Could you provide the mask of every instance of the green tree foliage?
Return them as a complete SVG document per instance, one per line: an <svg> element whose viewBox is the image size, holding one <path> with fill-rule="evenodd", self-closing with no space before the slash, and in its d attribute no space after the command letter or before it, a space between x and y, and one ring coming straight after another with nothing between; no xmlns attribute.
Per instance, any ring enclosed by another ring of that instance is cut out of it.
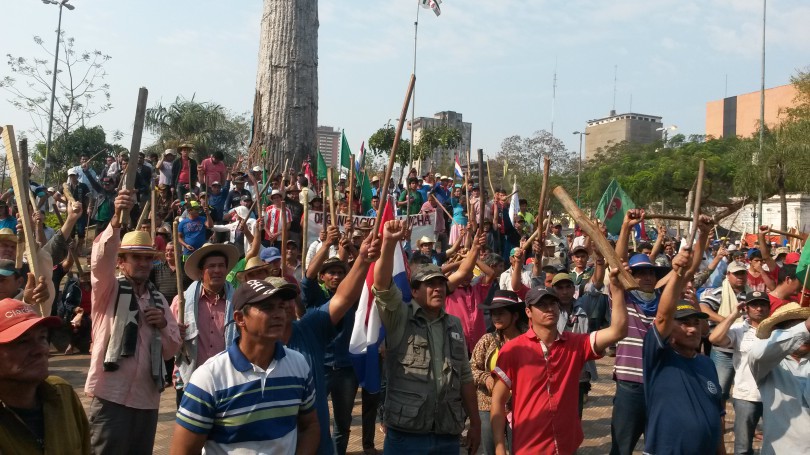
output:
<svg viewBox="0 0 810 455"><path fill-rule="evenodd" d="M414 145L414 160L421 159L426 159L432 157L436 151L440 151L438 162L433 164L438 168L447 167L453 158L449 153L457 148L463 139L462 134L458 129L442 124L431 127L423 128L420 133L418 142Z"/></svg>
<svg viewBox="0 0 810 455"><path fill-rule="evenodd" d="M797 95L794 100L795 106L785 110L788 115L788 121L793 122L805 122L810 121L810 66L807 69L798 71L796 75L791 78L791 82L797 90Z"/></svg>
<svg viewBox="0 0 810 455"><path fill-rule="evenodd" d="M57 184L67 181L67 170L79 164L80 156L86 154L91 157L102 151L106 151L110 153L102 153L93 160L92 166L100 169L105 157L121 147L107 143L104 129L100 126L89 128L82 126L70 132L56 137L53 141L49 157L51 168L49 172L49 184L53 182ZM41 169L44 164L45 143L40 141L37 145L33 160L36 166Z"/></svg>
<svg viewBox="0 0 810 455"><path fill-rule="evenodd" d="M379 129L371 135L368 141L369 149L375 157L384 157L386 165L391 151L396 133L395 128L389 124ZM395 158L396 163L403 167L407 167L411 145L408 139L400 138L400 140Z"/></svg>
<svg viewBox="0 0 810 455"><path fill-rule="evenodd" d="M524 137L516 135L505 138L502 142L501 148L496 157L499 162L507 161L510 168L523 175L542 174L543 170L543 156L549 156L551 160L551 174L558 175L569 173L576 170L576 156L567 150L562 142L543 129L535 132L532 136Z"/></svg>
<svg viewBox="0 0 810 455"><path fill-rule="evenodd" d="M160 103L147 110L145 124L147 130L158 136L157 141L149 147L149 151L161 152L167 148L173 148L183 142L190 142L194 144L198 159L204 158L214 151L218 150L233 158L246 151L250 132L250 123L245 114L235 115L216 103L195 101L193 97L189 101L179 96L171 105L165 106Z"/></svg>
<svg viewBox="0 0 810 455"><path fill-rule="evenodd" d="M53 136L57 137L71 131L78 126L84 126L94 117L111 109L109 85L103 81L107 75L104 65L112 58L98 50L88 51L76 51L74 38L68 37L62 32L56 84L56 101L54 108ZM41 37L35 36L34 41L39 47L38 55L30 58L7 54L7 63L11 74L0 80L0 86L11 95L9 102L18 109L28 114L34 124L33 129L29 131L39 140L46 141L50 111L54 55Z"/></svg>

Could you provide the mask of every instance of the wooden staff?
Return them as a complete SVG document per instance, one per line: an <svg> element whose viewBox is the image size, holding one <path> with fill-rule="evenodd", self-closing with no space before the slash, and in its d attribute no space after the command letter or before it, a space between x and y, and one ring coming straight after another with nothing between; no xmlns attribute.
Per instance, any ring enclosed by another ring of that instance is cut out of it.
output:
<svg viewBox="0 0 810 455"><path fill-rule="evenodd" d="M338 226L337 225L337 220L335 208L333 183L332 170L333 169L329 168L327 170L327 189L329 201L329 211L331 219L329 224L334 227Z"/></svg>
<svg viewBox="0 0 810 455"><path fill-rule="evenodd" d="M39 247L35 240L35 228L32 217L30 201L30 183L26 176L26 171L28 167L27 156L24 163L17 149L16 139L13 126L7 124L0 132L3 136L7 155L7 162L10 162L10 175L20 215L20 221L23 231L23 238L26 239L24 249L29 259L30 272L36 277L42 276L38 259L38 253ZM40 314L43 308L40 304Z"/></svg>
<svg viewBox="0 0 810 455"><path fill-rule="evenodd" d="M487 172L487 176L489 185L491 192L492 197L494 198L496 193L495 192L493 184L492 184L490 167L489 165L489 161L486 162Z"/></svg>
<svg viewBox="0 0 810 455"><path fill-rule="evenodd" d="M144 125L146 107L148 95L148 91L145 87L141 87L139 91L130 150L130 157L126 173L122 180L122 185L123 189L131 190L134 188L141 141ZM127 225L129 217L129 209L121 211L119 221L122 225Z"/></svg>
<svg viewBox="0 0 810 455"><path fill-rule="evenodd" d="M429 196L429 198L436 200L437 204L442 210L449 218L452 218L452 216L442 204L436 198L434 194L430 193Z"/></svg>
<svg viewBox="0 0 810 455"><path fill-rule="evenodd" d="M644 218L649 220L656 219L664 220L679 221L683 221L690 222L694 219L691 217L677 215L655 214L646 214L645 212Z"/></svg>
<svg viewBox="0 0 810 455"><path fill-rule="evenodd" d="M134 230L139 229L142 224L146 221L147 217L147 216L150 212L151 208L151 199L147 200L146 204L141 213L138 220L137 225L133 227ZM153 238L154 241L154 235L152 238Z"/></svg>
<svg viewBox="0 0 810 455"><path fill-rule="evenodd" d="M351 224L353 220L352 216L353 214L353 210L354 184L354 161L355 157L354 154L350 154L350 162L348 178L349 191L348 202L348 218ZM346 238L350 238L351 228L346 234Z"/></svg>
<svg viewBox="0 0 810 455"><path fill-rule="evenodd" d="M322 216L321 231L323 232L326 228L326 223L327 209L328 205L326 199L327 198L326 191L326 184L324 179L321 183L321 197L322 201L321 208Z"/></svg>
<svg viewBox="0 0 810 455"><path fill-rule="evenodd" d="M477 149L478 156L478 160L479 166L478 170L479 190L479 221L478 228L482 230L484 222L485 216L485 205L484 201L483 180L483 149Z"/></svg>
<svg viewBox="0 0 810 455"><path fill-rule="evenodd" d="M618 278L625 290L633 290L639 287L637 282L630 272L624 269L621 258L617 254L610 244L601 233L598 228L581 210L574 201L560 185L553 190L554 195L573 219L590 238L601 255L606 259L612 270L619 270L619 274Z"/></svg>
<svg viewBox="0 0 810 455"><path fill-rule="evenodd" d="M258 216L261 216L262 212L263 212L261 202L261 194L264 194L272 180L268 178L261 189L261 193L257 194L256 200L254 200L250 208L249 213L253 211L258 205Z"/></svg>
<svg viewBox="0 0 810 455"><path fill-rule="evenodd" d="M304 186L303 191L304 199L303 210L302 243L301 248L302 266L302 270L306 270L307 261L306 261L308 246L308 229L309 207L309 200L308 196L309 188Z"/></svg>
<svg viewBox="0 0 810 455"><path fill-rule="evenodd" d="M150 207L151 205L150 218L151 223L150 230L150 234L153 241L156 237L157 222L156 215L156 207L157 203L156 196L158 189L156 186L150 193Z"/></svg>
<svg viewBox="0 0 810 455"><path fill-rule="evenodd" d="M284 177L282 174L281 189L280 222L281 234L281 246L280 250L281 260L281 266L282 276L284 276L284 271L286 267L286 258L288 233L287 231L288 225L286 203L286 187L284 184Z"/></svg>
<svg viewBox="0 0 810 455"><path fill-rule="evenodd" d="M172 226L172 242L174 249L174 255L176 271L176 280L178 303L178 324L183 325L184 321L185 299L183 287L184 268L182 262L182 247L179 243L178 224L179 226L179 217L176 217Z"/></svg>
<svg viewBox="0 0 810 455"><path fill-rule="evenodd" d="M698 176L697 176L693 217L691 230L688 239L686 247L689 251L692 247L697 231L698 223L700 215L703 181L705 173L705 161L701 158L699 165Z"/></svg>
<svg viewBox="0 0 810 455"><path fill-rule="evenodd" d="M804 233L797 233L770 228L769 231L774 233L788 237L802 240L806 240L808 238L808 234Z"/></svg>
<svg viewBox="0 0 810 455"><path fill-rule="evenodd" d="M397 151L400 143L400 139L415 83L415 75L412 74L408 86L404 103L399 118L391 151L389 157L389 161L385 172L385 176L380 194L380 201L384 199L388 202L388 192L390 179L391 179ZM385 206L378 208L374 226L371 234L373 239L377 238L384 209Z"/></svg>
<svg viewBox="0 0 810 455"><path fill-rule="evenodd" d="M536 219L537 226L529 241L525 242L523 249L524 251L531 247L531 243L533 242L535 237L540 236L540 241L543 242L545 236L540 234L545 232L544 222L547 199L547 188L550 171L550 159L548 156L544 156L544 166L542 183L538 206L538 213ZM535 258L535 260L542 260L545 245L541 245L539 258Z"/></svg>
<svg viewBox="0 0 810 455"><path fill-rule="evenodd" d="M810 278L810 267L807 267L802 285L802 288L800 292L800 296L799 305L803 307L805 298L805 290L807 286L808 279ZM808 246L809 241L805 240L805 242L802 248L802 255L804 254L804 250L809 247Z"/></svg>

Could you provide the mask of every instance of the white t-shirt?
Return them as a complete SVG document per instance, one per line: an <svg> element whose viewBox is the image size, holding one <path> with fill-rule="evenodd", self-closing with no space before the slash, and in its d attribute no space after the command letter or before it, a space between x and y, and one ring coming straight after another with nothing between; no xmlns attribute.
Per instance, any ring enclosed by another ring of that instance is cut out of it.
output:
<svg viewBox="0 0 810 455"><path fill-rule="evenodd" d="M756 336L756 329L751 326L747 321L734 324L729 330L727 335L731 341L730 347L733 348L732 362L735 371L734 384L732 392L732 398L755 402L761 402L761 396L757 385L749 365L749 352L752 348L759 340Z"/></svg>
<svg viewBox="0 0 810 455"><path fill-rule="evenodd" d="M159 171L159 178L158 183L165 185L171 185L172 166L172 162L162 161Z"/></svg>

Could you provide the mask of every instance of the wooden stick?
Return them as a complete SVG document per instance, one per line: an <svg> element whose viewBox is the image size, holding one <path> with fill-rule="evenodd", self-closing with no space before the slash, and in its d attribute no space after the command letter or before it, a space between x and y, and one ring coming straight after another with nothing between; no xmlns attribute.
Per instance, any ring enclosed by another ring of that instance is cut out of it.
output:
<svg viewBox="0 0 810 455"><path fill-rule="evenodd" d="M150 230L150 234L154 242L156 236L157 223L156 216L156 208L157 202L156 197L158 189L157 186L150 191L150 207L151 205L150 218L151 223Z"/></svg>
<svg viewBox="0 0 810 455"><path fill-rule="evenodd" d="M23 163L17 149L17 145L13 126L7 124L0 132L3 136L7 155L7 161L10 161L10 174L20 216L25 244L24 248L29 260L29 267L32 274L36 277L42 276L39 265L38 254L39 247L35 240L35 228L31 212L30 189L30 181L25 178L28 162ZM42 314L42 308L40 304L40 314Z"/></svg>
<svg viewBox="0 0 810 455"><path fill-rule="evenodd" d="M286 266L286 262L288 231L288 226L286 202L286 187L284 184L284 175L283 173L281 183L281 202L280 211L281 245L280 251L281 259L281 273L283 278ZM285 172L288 173L287 165L288 159L285 163Z"/></svg>
<svg viewBox="0 0 810 455"><path fill-rule="evenodd" d="M478 229L482 231L485 217L485 201L483 187L483 149L477 149L478 156L478 160L479 166L478 172L479 182L479 218Z"/></svg>
<svg viewBox="0 0 810 455"><path fill-rule="evenodd" d="M139 230L141 225L147 220L147 216L150 212L151 206L151 199L147 200L146 204L141 212L136 226L133 227L133 230ZM151 238L154 240L154 237Z"/></svg>
<svg viewBox="0 0 810 455"><path fill-rule="evenodd" d="M397 151L399 147L401 136L414 88L416 78L412 73L410 79L402 109L399 118L391 151L389 157L389 161L385 172L385 176L380 193L380 202L384 198L388 203L388 192L390 179L391 179ZM376 210L377 212L374 227L371 234L373 239L377 238L384 209L384 205Z"/></svg>
<svg viewBox="0 0 810 455"><path fill-rule="evenodd" d="M73 249L69 247L68 253L74 263L75 264L80 275L84 272L79 261L75 254ZM58 205L54 205L54 213L57 219L60 224L64 224L64 222L58 207ZM60 233L56 235L61 235Z"/></svg>
<svg viewBox="0 0 810 455"><path fill-rule="evenodd" d="M679 221L683 221L690 222L694 219L691 217L677 215L655 214L646 214L645 212L644 219L657 219L664 220Z"/></svg>
<svg viewBox="0 0 810 455"><path fill-rule="evenodd" d="M306 260L308 248L308 229L309 207L309 200L308 196L309 188L304 186L303 191L304 198L303 211L302 234L302 244L300 248L302 264L302 270L306 270L307 261Z"/></svg>
<svg viewBox="0 0 810 455"><path fill-rule="evenodd" d="M348 202L348 218L351 224L352 220L353 210L352 208L353 204L354 190L354 162L355 158L354 154L350 154L350 162L348 178L349 191ZM351 228L346 234L346 238L350 238Z"/></svg>
<svg viewBox="0 0 810 455"><path fill-rule="evenodd" d="M808 234L804 233L796 233L770 228L769 231L778 234L788 237L794 238L796 239L805 240L808 238Z"/></svg>
<svg viewBox="0 0 810 455"><path fill-rule="evenodd" d="M436 198L434 194L430 193L429 196L429 198L434 198L432 199L436 200L438 206L441 207L442 211L451 219L452 219L452 216L447 210Z"/></svg>
<svg viewBox="0 0 810 455"><path fill-rule="evenodd" d="M179 224L179 216L174 221L172 227L172 241L174 248L174 253L176 272L176 281L178 301L178 324L183 325L184 321L185 299L183 287L184 267L182 261L182 248L179 242L178 226Z"/></svg>
<svg viewBox="0 0 810 455"><path fill-rule="evenodd" d="M630 272L624 269L622 262L620 258L605 237L601 233L598 228L581 210L574 201L560 185L553 190L554 195L573 219L590 238L599 252L606 260L613 270L619 270L619 274L618 278L625 290L633 290L639 287L637 282Z"/></svg>
<svg viewBox="0 0 810 455"><path fill-rule="evenodd" d="M705 160L700 159L698 174L696 184L695 198L692 225L686 248L691 249L697 232L700 213L702 193L703 181L705 173Z"/></svg>
<svg viewBox="0 0 810 455"><path fill-rule="evenodd" d="M490 189L492 193L491 195L494 201L495 196L495 192L493 184L492 184L490 167L489 165L489 161L486 162L487 172L487 176Z"/></svg>
<svg viewBox="0 0 810 455"><path fill-rule="evenodd" d="M799 305L803 307L805 298L805 290L807 287L808 278L810 278L810 267L807 267L804 278L803 282L801 284L802 289L800 291L800 296ZM808 248L808 244L809 243L806 239L802 249L802 254L804 254L804 249Z"/></svg>
<svg viewBox="0 0 810 455"><path fill-rule="evenodd" d="M334 196L333 182L332 169L328 167L327 172L327 188L329 200L329 210L331 219L329 224L335 228L337 225L337 220L335 207Z"/></svg>
<svg viewBox="0 0 810 455"><path fill-rule="evenodd" d="M545 155L544 160L543 180L542 180L540 196L538 206L538 214L536 218L537 228L530 238L533 242L536 236L540 235L540 241L543 242L544 238L540 231L545 232L544 222L547 193L547 188L550 171L550 158ZM540 258L536 258L535 260L542 260L545 245L541 245L540 254ZM530 242L526 242L523 249L531 248Z"/></svg>
<svg viewBox="0 0 810 455"><path fill-rule="evenodd" d="M130 150L130 157L126 173L122 180L123 182L122 189L132 190L134 187L141 141L144 125L148 91L145 87L141 87L139 91ZM129 210L121 210L119 221L122 225L127 225L129 217Z"/></svg>

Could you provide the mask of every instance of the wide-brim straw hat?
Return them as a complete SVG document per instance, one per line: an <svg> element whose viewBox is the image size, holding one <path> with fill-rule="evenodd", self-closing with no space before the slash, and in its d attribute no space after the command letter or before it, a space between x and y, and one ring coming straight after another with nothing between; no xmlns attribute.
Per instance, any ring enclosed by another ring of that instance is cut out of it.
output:
<svg viewBox="0 0 810 455"><path fill-rule="evenodd" d="M792 302L780 307L769 317L761 322L757 328L756 336L761 339L765 339L769 338L776 325L786 321L795 320L805 320L810 318L810 307L801 307L798 303Z"/></svg>
<svg viewBox="0 0 810 455"><path fill-rule="evenodd" d="M118 252L119 255L124 254L132 254L155 255L160 254L154 247L151 235L147 232L138 230L139 231L131 231L125 234L121 242L121 245Z"/></svg>
<svg viewBox="0 0 810 455"><path fill-rule="evenodd" d="M225 244L219 243L215 244L207 243L193 252L186 261L184 267L185 272L188 277L195 281L201 280L202 272L199 266L203 258L212 253L217 252L223 253L227 259L227 266L228 270L234 267L239 259L240 255L237 247L231 244Z"/></svg>
<svg viewBox="0 0 810 455"><path fill-rule="evenodd" d="M0 231L0 242L12 242L16 243L19 239L12 229L8 228L2 228Z"/></svg>
<svg viewBox="0 0 810 455"><path fill-rule="evenodd" d="M240 271L236 274L237 279L242 280L246 273L248 273L264 269L270 270L271 265L262 261L259 257L252 257L246 262L244 270Z"/></svg>
<svg viewBox="0 0 810 455"><path fill-rule="evenodd" d="M178 151L185 148L192 149L192 150L194 149L194 145L190 143L186 142L182 143L177 147L177 149Z"/></svg>

